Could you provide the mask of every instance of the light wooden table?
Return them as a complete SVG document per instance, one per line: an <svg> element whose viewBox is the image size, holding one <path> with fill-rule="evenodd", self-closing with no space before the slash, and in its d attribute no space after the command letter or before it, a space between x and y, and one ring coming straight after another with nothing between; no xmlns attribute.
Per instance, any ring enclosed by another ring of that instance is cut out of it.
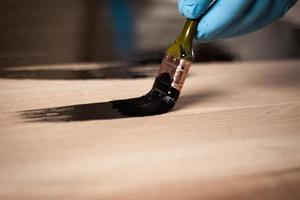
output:
<svg viewBox="0 0 300 200"><path fill-rule="evenodd" d="M39 112L35 117L36 122L25 118L19 111L82 104L84 110L89 103L103 102L142 95L151 87L154 78L136 79L90 80L68 80L0 79L0 199L128 199L132 200L151 199L202 199L260 199L265 200L300 199L300 60L287 61L211 64L194 65L188 78L182 95L175 109L168 114L149 117L112 119L108 120L98 119L75 120L64 123L64 112L57 111L62 118L51 122L39 122L41 118L49 119L57 117L55 112ZM93 68L99 65L72 65L47 66L48 69L60 68ZM37 65L31 69L46 68Z"/></svg>

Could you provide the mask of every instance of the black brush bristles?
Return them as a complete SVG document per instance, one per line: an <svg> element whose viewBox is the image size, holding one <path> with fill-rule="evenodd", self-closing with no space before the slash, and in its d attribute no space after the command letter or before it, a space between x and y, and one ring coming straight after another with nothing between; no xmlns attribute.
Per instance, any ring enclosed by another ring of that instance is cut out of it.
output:
<svg viewBox="0 0 300 200"><path fill-rule="evenodd" d="M133 117L138 116L145 116L162 114L170 111L175 105L179 95L180 91L172 87L172 82L174 81L171 74L166 72L163 72L156 77L155 81L151 90L145 95L137 98L133 98L124 100L120 100L112 101L113 109L115 109L121 114L125 116ZM177 67L178 63L178 59L176 59L176 63L174 63L172 58L171 67L168 64L167 68L171 68L174 71ZM166 67L164 63L160 66L164 66L166 69Z"/></svg>
<svg viewBox="0 0 300 200"><path fill-rule="evenodd" d="M179 93L176 89L170 90L172 81L171 77L168 74L164 73L157 77L152 88L146 95L136 98L121 100L112 101L113 109L117 109L122 115L129 116L145 116L161 114L165 113L171 110L174 106L179 95Z"/></svg>
<svg viewBox="0 0 300 200"><path fill-rule="evenodd" d="M123 100L112 101L113 107L113 108L118 110L122 115L129 116L145 116L161 114L165 113L169 111L173 108L176 103L175 99L153 88L150 92L143 96L138 98Z"/></svg>

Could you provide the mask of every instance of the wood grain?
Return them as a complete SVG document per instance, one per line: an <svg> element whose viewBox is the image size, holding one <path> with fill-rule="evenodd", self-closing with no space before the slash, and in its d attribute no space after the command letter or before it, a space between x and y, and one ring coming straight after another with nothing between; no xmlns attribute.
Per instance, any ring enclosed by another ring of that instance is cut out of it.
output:
<svg viewBox="0 0 300 200"><path fill-rule="evenodd" d="M151 86L154 78L137 79L91 80L44 80L22 79L0 79L0 159L0 199L7 199L183 199L300 199L300 76L300 60L286 61L239 63L218 63L194 65L188 78L181 98L173 111L164 115L149 117L102 120L92 120L68 122L31 122L21 117L19 111L100 102L143 95ZM93 67L95 65L71 65L55 66L56 67L75 68Z"/></svg>

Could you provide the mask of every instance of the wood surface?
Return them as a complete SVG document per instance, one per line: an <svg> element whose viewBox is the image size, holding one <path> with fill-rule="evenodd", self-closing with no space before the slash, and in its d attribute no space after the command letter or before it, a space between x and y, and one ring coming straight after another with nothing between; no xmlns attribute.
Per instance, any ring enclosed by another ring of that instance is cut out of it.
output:
<svg viewBox="0 0 300 200"><path fill-rule="evenodd" d="M250 199L275 200L300 199L300 60L283 61L219 63L193 65L179 101L172 112L157 116L134 118L96 119L74 120L64 121L66 113L59 110L48 112L50 108L81 104L84 110L89 103L106 102L112 100L139 96L148 91L153 82L153 77L137 79L124 79L50 80L34 78L0 78L0 199L128 199L132 200L165 199L187 200L194 199ZM100 68L98 64L71 64L52 66L33 66L25 70L74 69ZM31 114L38 114L30 118L25 118ZM46 121L55 117L56 121ZM37 109L46 109L41 111L31 111Z"/></svg>

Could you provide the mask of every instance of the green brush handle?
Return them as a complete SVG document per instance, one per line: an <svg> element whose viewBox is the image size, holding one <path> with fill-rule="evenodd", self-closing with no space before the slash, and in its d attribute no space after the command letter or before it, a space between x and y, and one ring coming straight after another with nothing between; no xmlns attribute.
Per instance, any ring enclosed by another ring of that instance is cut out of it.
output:
<svg viewBox="0 0 300 200"><path fill-rule="evenodd" d="M186 19L186 20L181 32L174 43L170 45L166 52L166 54L172 55L173 56L179 59L183 59L191 61L193 60L193 53L192 46L193 40L197 30L197 27L200 21L204 16L211 8L215 3L218 0L212 0L210 4L202 14L196 19Z"/></svg>
<svg viewBox="0 0 300 200"><path fill-rule="evenodd" d="M197 30L197 27L200 20L200 18L196 19L186 19L186 20L181 32L175 41L169 47L166 52L166 54L173 56L179 59L185 59L191 61L193 60L193 50L192 46L193 42L193 39Z"/></svg>

